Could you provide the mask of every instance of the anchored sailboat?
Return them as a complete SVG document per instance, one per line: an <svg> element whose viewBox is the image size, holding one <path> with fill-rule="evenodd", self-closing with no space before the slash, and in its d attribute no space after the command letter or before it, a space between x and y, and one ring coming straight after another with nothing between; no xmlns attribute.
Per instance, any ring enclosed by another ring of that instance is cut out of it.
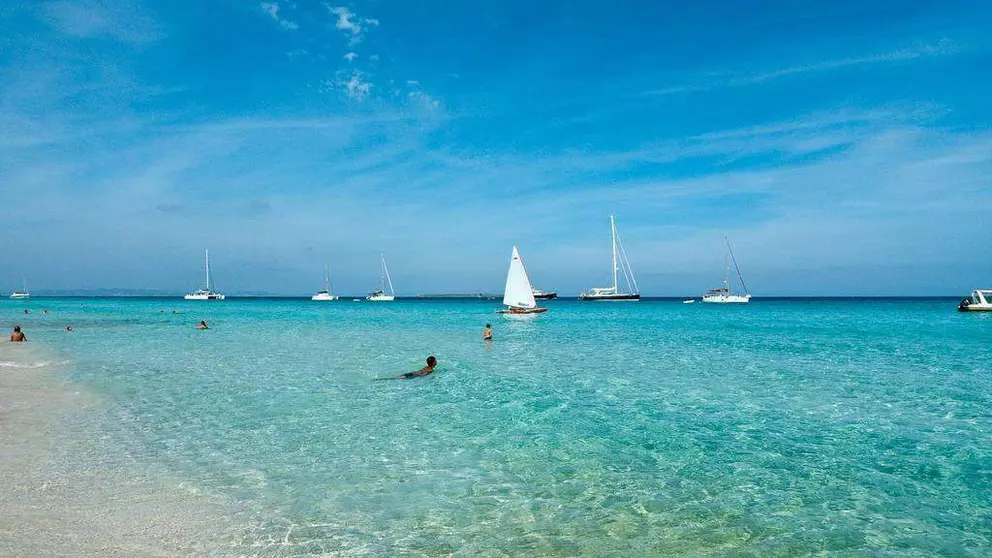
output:
<svg viewBox="0 0 992 558"><path fill-rule="evenodd" d="M738 265L735 258L728 240L725 236L726 253L725 251L725 275L722 287L708 290L701 300L706 303L728 303L745 304L749 303L751 296L748 292ZM732 261L745 294L732 294L729 277L730 264Z"/></svg>
<svg viewBox="0 0 992 558"><path fill-rule="evenodd" d="M30 295L26 285L26 278L23 278L23 290L20 291L14 290L10 296L11 299L26 299L30 298Z"/></svg>
<svg viewBox="0 0 992 558"><path fill-rule="evenodd" d="M639 301L640 295L636 282L624 249L617 233L614 216L610 215L612 238L612 247L613 259L612 274L613 282L611 287L596 287L579 295L579 300L596 301ZM622 273L627 285L628 292L623 292L619 289L618 280L618 273Z"/></svg>
<svg viewBox="0 0 992 558"><path fill-rule="evenodd" d="M329 269L327 264L325 264L325 289L317 292L311 299L313 301L336 301L339 297L331 293L331 288L329 280Z"/></svg>
<svg viewBox="0 0 992 558"><path fill-rule="evenodd" d="M514 246L508 271L504 294L503 303L507 308L498 312L504 314L524 315L547 312L546 308L537 307L533 289L516 246Z"/></svg>
<svg viewBox="0 0 992 558"><path fill-rule="evenodd" d="M369 301L394 301L395 295L386 263L384 259L384 255L381 255L381 281L379 289L369 294L365 299ZM388 295L385 290L388 284Z"/></svg>
<svg viewBox="0 0 992 558"><path fill-rule="evenodd" d="M211 290L209 258L208 250L205 249L205 288L197 290L184 296L185 300L225 300L225 295Z"/></svg>

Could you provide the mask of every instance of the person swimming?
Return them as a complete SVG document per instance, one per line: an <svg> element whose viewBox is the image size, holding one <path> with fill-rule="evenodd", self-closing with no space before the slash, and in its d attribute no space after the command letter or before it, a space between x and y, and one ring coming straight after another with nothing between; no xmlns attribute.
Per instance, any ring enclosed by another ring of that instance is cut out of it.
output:
<svg viewBox="0 0 992 558"><path fill-rule="evenodd" d="M426 360L427 366L417 371L404 374L397 377L394 379L409 379L428 375L434 372L434 370L437 365L437 360L435 356L429 356Z"/></svg>
<svg viewBox="0 0 992 558"><path fill-rule="evenodd" d="M485 326L483 333L483 338L485 341L489 341L493 340L493 335L491 326L492 325L487 323Z"/></svg>
<svg viewBox="0 0 992 558"><path fill-rule="evenodd" d="M196 329L200 330L204 330L209 329L208 325L207 324L204 320L200 320L202 321L196 326Z"/></svg>
<svg viewBox="0 0 992 558"><path fill-rule="evenodd" d="M23 342L27 341L27 339L23 332L22 333L21 328L18 324L13 327L13 331L10 337L10 342Z"/></svg>

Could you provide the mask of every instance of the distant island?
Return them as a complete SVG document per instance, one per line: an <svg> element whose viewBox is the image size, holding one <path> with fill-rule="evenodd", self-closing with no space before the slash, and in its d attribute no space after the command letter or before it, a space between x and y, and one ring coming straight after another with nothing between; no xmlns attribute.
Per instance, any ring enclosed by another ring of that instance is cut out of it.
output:
<svg viewBox="0 0 992 558"><path fill-rule="evenodd" d="M429 298L434 299L438 298L457 299L496 299L502 297L502 294L480 293L443 293L439 294L419 294L415 296L418 298Z"/></svg>

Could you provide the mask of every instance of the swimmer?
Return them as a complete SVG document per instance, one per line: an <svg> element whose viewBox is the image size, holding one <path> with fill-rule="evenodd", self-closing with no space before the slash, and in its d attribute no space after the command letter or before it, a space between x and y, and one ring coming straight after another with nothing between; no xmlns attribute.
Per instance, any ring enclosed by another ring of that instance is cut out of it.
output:
<svg viewBox="0 0 992 558"><path fill-rule="evenodd" d="M201 321L196 327L196 329L200 330L204 330L209 329L206 322L205 321Z"/></svg>
<svg viewBox="0 0 992 558"><path fill-rule="evenodd" d="M404 374L394 378L379 378L384 380L389 379L410 379L431 374L433 373L435 368L437 365L437 359L433 356L429 356L426 360L427 366L417 371Z"/></svg>
<svg viewBox="0 0 992 558"><path fill-rule="evenodd" d="M489 341L493 340L493 335L491 327L491 326L492 325L487 323L484 329L483 334L483 338L485 341Z"/></svg>
<svg viewBox="0 0 992 558"><path fill-rule="evenodd" d="M74 331L72 326L70 325L66 327L66 331L69 332L70 332Z"/></svg>
<svg viewBox="0 0 992 558"><path fill-rule="evenodd" d="M28 341L26 337L18 324L13 327L13 331L10 337L10 342L23 342Z"/></svg>

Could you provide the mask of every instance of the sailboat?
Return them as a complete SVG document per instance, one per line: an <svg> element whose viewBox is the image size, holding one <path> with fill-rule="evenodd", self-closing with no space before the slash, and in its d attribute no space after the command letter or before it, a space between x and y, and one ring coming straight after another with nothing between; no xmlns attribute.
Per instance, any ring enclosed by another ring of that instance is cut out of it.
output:
<svg viewBox="0 0 992 558"><path fill-rule="evenodd" d="M23 278L23 290L19 291L15 290L10 296L11 299L26 299L30 298L30 295L26 285L26 278Z"/></svg>
<svg viewBox="0 0 992 558"><path fill-rule="evenodd" d="M579 300L594 301L636 301L640 300L640 294L624 249L618 235L615 223L615 217L610 215L612 238L612 251L613 257L612 274L613 282L611 287L595 287L579 295ZM619 289L618 280L618 273L622 273L629 292L623 292Z"/></svg>
<svg viewBox="0 0 992 558"><path fill-rule="evenodd" d="M325 264L325 289L317 292L311 299L313 301L336 301L339 297L332 294L329 279L329 269L327 264Z"/></svg>
<svg viewBox="0 0 992 558"><path fill-rule="evenodd" d="M511 257L504 293L503 303L508 308L498 311L503 314L526 315L546 312L547 308L537 307L533 289L516 246L514 246Z"/></svg>
<svg viewBox="0 0 992 558"><path fill-rule="evenodd" d="M369 294L365 299L369 301L394 301L395 295L393 287L386 263L384 259L384 255L381 255L381 281L379 289ZM388 284L389 293L387 294L385 290Z"/></svg>
<svg viewBox="0 0 992 558"><path fill-rule="evenodd" d="M751 296L748 292L738 265L733 253L727 237L724 237L726 247L725 258L725 274L722 287L711 289L705 293L702 299L703 303L741 304L745 304L749 303ZM729 277L730 264L732 261L745 294L732 294Z"/></svg>
<svg viewBox="0 0 992 558"><path fill-rule="evenodd" d="M225 300L225 295L211 290L209 259L209 252L205 248L205 287L197 290L184 296L185 300Z"/></svg>

